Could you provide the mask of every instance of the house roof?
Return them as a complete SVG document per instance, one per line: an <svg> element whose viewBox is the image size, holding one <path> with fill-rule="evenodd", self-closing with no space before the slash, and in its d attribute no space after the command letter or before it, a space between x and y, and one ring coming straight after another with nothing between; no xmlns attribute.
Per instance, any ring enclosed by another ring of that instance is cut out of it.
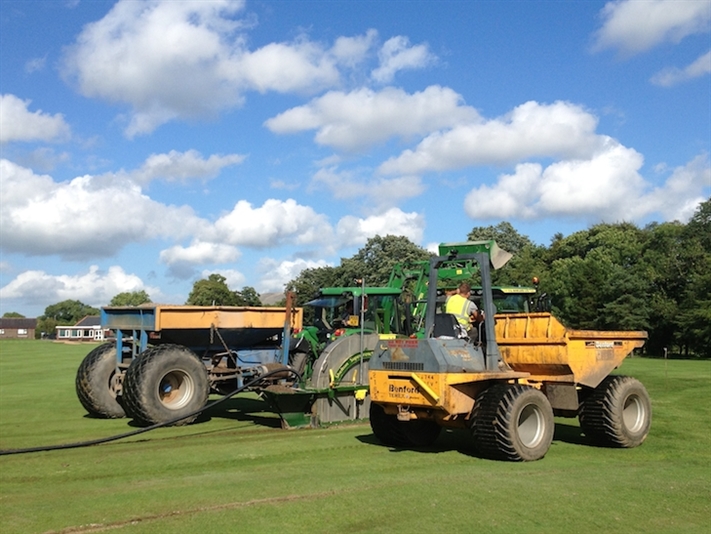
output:
<svg viewBox="0 0 711 534"><path fill-rule="evenodd" d="M37 325L37 318L0 318L0 328L7 329L35 329Z"/></svg>
<svg viewBox="0 0 711 534"><path fill-rule="evenodd" d="M100 326L101 324L100 316L87 316L77 322L75 326L87 327L91 327Z"/></svg>

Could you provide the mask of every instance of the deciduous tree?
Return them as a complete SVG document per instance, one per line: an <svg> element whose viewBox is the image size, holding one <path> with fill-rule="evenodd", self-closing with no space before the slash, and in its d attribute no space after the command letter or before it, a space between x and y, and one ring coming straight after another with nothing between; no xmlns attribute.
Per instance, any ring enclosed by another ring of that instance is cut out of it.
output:
<svg viewBox="0 0 711 534"><path fill-rule="evenodd" d="M474 227L467 236L467 241L495 240L499 247L515 255L524 248L533 244L530 238L521 234L508 222L502 221L495 226L479 227Z"/></svg>
<svg viewBox="0 0 711 534"><path fill-rule="evenodd" d="M342 277L342 267L337 267L326 266L322 267L304 269L298 276L286 284L286 290L296 293L296 305L301 306L313 298L322 287L334 287L339 285L338 282Z"/></svg>
<svg viewBox="0 0 711 534"><path fill-rule="evenodd" d="M139 290L141 291L125 292L119 293L112 298L109 305L112 306L139 306L139 305L152 302L148 294L145 290Z"/></svg>
<svg viewBox="0 0 711 534"><path fill-rule="evenodd" d="M235 291L237 306L247 306L258 307L263 305L260 299L260 296L254 288L250 286L246 286L240 291Z"/></svg>
<svg viewBox="0 0 711 534"><path fill-rule="evenodd" d="M99 315L100 311L96 308L87 305L77 300L65 300L47 307L44 314L37 319L37 331L51 335L55 332L56 326L69 325L74 325L82 319L87 316Z"/></svg>
<svg viewBox="0 0 711 534"><path fill-rule="evenodd" d="M200 306L233 306L237 305L237 295L227 286L225 277L219 274L214 273L209 275L207 279L202 279L195 282L187 300L186 304Z"/></svg>
<svg viewBox="0 0 711 534"><path fill-rule="evenodd" d="M545 255L545 247L536 245L528 236L521 234L508 222L503 221L495 226L479 227L474 227L467 236L468 241L482 241L495 240L499 247L513 255L512 259L506 264L505 268L492 272L492 284L499 285L531 286L534 276L542 281L541 290L545 290L548 270Z"/></svg>
<svg viewBox="0 0 711 534"><path fill-rule="evenodd" d="M58 303L48 306L45 310L43 317L49 319L53 319L57 321L57 325L73 325L86 316L95 315L99 315L99 309L93 307L85 304L78 300L65 300Z"/></svg>
<svg viewBox="0 0 711 534"><path fill-rule="evenodd" d="M384 286L388 283L393 266L397 263L402 262L428 260L433 255L425 249L411 242L407 237L387 235L370 238L362 248L351 258L342 260L341 265L343 271L340 275L345 279L341 280L342 285L351 286L356 284L355 280L365 278L366 284L370 286Z"/></svg>

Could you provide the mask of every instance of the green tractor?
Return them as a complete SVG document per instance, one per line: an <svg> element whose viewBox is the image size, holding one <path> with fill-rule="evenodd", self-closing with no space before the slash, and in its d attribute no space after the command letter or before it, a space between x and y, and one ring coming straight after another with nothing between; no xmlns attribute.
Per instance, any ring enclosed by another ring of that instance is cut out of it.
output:
<svg viewBox="0 0 711 534"><path fill-rule="evenodd" d="M347 420L367 418L369 406L367 391L368 361L379 340L411 336L410 323L407 317L407 307L401 300L402 290L390 287L368 287L362 286L322 288L316 297L304 305L313 311L313 324L304 328L293 337L296 348L291 364L303 377L295 388L268 387L261 394L282 418L282 426L286 428L313 426Z"/></svg>
<svg viewBox="0 0 711 534"><path fill-rule="evenodd" d="M301 373L302 379L292 388L275 386L264 389L262 395L282 419L282 426L286 428L322 425L341 421L367 418L369 410L368 364L372 354L382 340L424 337L430 262L423 261L396 263L386 287L368 287L362 279L359 286L322 288L304 307L312 309L312 324L296 334L293 341L300 348L292 352L291 366ZM494 290L497 313L511 313L533 310L537 289L528 287L498 287ZM453 262L437 271L438 293L443 302L447 290L457 287L460 282L475 279L478 274L478 267L474 261ZM471 297L475 302L481 298L481 288L473 288ZM493 254L501 252L492 242Z"/></svg>

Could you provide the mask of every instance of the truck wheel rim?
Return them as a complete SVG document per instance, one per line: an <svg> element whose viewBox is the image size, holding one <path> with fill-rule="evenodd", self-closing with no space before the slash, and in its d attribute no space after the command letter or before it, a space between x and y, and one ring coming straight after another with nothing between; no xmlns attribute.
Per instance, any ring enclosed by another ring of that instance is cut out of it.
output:
<svg viewBox="0 0 711 534"><path fill-rule="evenodd" d="M528 404L521 412L518 419L518 435L523 445L529 448L536 447L540 442L544 433L544 428L545 424L540 409L535 404Z"/></svg>
<svg viewBox="0 0 711 534"><path fill-rule="evenodd" d="M159 398L162 404L170 409L176 410L181 408L188 404L193 395L194 385L193 381L190 375L180 370L173 370L164 375L159 384Z"/></svg>
<svg viewBox="0 0 711 534"><path fill-rule="evenodd" d="M625 401L622 414L625 427L631 432L634 433L638 432L643 427L645 418L645 409L639 399L636 395L630 395Z"/></svg>

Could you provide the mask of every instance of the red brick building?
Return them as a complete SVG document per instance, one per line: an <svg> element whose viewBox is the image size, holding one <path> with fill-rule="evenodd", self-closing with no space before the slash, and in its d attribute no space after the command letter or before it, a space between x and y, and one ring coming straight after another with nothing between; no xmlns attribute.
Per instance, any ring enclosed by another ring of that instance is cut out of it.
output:
<svg viewBox="0 0 711 534"><path fill-rule="evenodd" d="M34 339L37 326L37 319L19 318L0 318L0 339Z"/></svg>

